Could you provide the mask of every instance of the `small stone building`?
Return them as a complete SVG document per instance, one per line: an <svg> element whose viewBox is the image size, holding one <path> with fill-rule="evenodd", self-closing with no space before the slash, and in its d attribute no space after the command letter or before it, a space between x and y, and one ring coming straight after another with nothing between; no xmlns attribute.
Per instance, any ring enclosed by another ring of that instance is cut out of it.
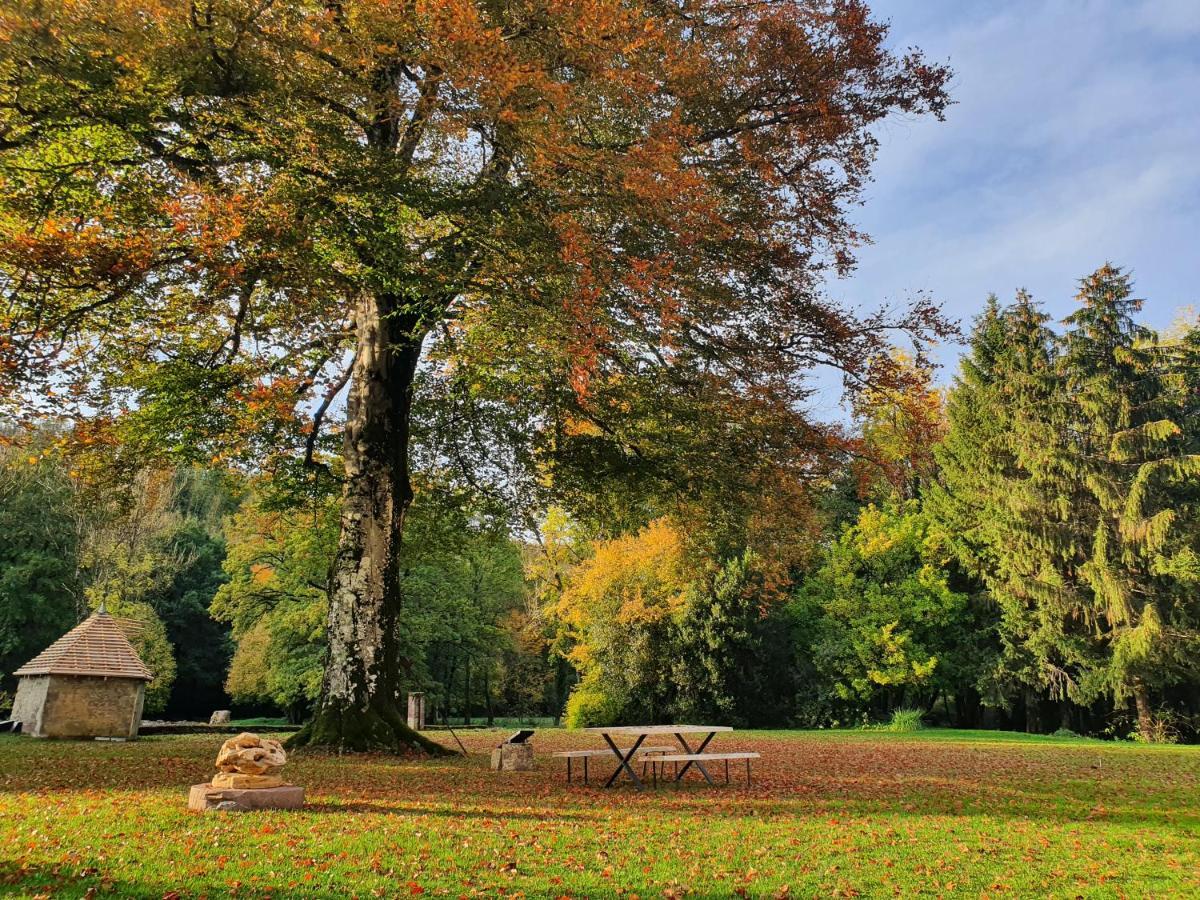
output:
<svg viewBox="0 0 1200 900"><path fill-rule="evenodd" d="M14 673L20 679L11 717L21 723L22 734L53 738L136 737L141 720L145 688L152 675L129 642L123 629L130 624L114 618L103 607Z"/></svg>

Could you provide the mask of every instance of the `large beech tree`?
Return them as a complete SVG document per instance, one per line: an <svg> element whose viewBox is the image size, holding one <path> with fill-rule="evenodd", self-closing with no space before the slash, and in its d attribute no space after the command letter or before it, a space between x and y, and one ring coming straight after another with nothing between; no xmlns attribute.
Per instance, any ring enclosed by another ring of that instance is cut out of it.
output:
<svg viewBox="0 0 1200 900"><path fill-rule="evenodd" d="M891 325L921 337L941 326L928 305L859 318L823 300L819 287L828 270L848 271L859 236L846 217L867 178L875 147L872 125L892 113L942 114L947 68L885 49L886 28L857 0L734 3L723 0L25 0L0 12L0 386L22 416L79 412L78 440L100 443L116 432L127 443L267 468L294 457L322 465L322 426L343 421L344 494L339 548L331 574L328 659L319 711L298 741L355 748L415 743L398 712L397 547L412 492L409 453L414 381L424 352L438 345L442 370L499 367L556 378L571 419L621 445L622 424L647 414L617 386L653 383L662 397L701 397L731 447L758 422L794 418L791 434L805 434L803 371L821 363L842 369L851 385L863 380ZM565 418L547 409L540 425Z"/></svg>

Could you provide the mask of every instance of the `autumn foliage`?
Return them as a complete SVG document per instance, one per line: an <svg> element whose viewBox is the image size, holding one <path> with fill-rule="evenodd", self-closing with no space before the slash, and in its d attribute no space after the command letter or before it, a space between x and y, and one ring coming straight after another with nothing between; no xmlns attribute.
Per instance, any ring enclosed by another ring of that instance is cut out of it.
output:
<svg viewBox="0 0 1200 900"><path fill-rule="evenodd" d="M887 30L859 0L747 4L710 0L678 6L604 0L483 3L464 0L293 2L130 0L101 5L58 1L4 12L0 27L0 399L25 422L49 414L104 419L110 432L145 455L165 454L283 474L329 466L332 428L343 426L343 527L331 575L328 631L331 641L317 733L341 747L415 741L397 715L398 539L413 495L409 444L423 401L442 411L465 392L509 410L513 443L536 446L530 465L564 463L559 427L567 417L599 428L603 454L625 454L647 441L657 444L657 468L678 470L687 450L744 461L757 471L804 469L829 448L828 433L802 415L808 370L823 363L847 372L847 385L895 381L894 367L873 367L894 328L921 344L946 327L930 303L859 317L822 296L825 275L849 272L860 236L847 217L871 172L876 123L894 113L943 114L948 68L886 49ZM428 356L449 379L444 391L416 392Z"/></svg>

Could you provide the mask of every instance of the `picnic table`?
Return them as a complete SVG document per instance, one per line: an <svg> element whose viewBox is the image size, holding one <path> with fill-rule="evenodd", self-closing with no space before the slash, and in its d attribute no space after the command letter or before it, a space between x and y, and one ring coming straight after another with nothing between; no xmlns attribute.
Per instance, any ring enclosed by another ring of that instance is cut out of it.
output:
<svg viewBox="0 0 1200 900"><path fill-rule="evenodd" d="M611 787L624 771L639 790L645 790L645 785L629 764L647 737L672 735L684 750L677 758L685 763L675 774L674 781L679 781L693 764L710 785L714 783L703 763L704 750L717 733L733 731L730 726L699 725L680 725L673 725L591 727L587 730L601 735L618 762L618 766L604 786ZM614 741L614 735L634 739L630 747L622 748ZM688 743L687 736L704 735L695 749Z"/></svg>

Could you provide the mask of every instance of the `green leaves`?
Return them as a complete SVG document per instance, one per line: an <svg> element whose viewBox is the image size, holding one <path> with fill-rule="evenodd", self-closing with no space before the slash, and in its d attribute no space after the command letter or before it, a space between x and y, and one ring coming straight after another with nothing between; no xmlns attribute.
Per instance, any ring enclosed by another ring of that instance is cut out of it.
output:
<svg viewBox="0 0 1200 900"><path fill-rule="evenodd" d="M8 675L77 624L77 607L83 586L78 574L79 536L75 526L74 490L64 465L52 454L42 455L43 447L0 447L0 581L0 677L7 681Z"/></svg>
<svg viewBox="0 0 1200 900"><path fill-rule="evenodd" d="M988 647L976 637L980 626L965 594L950 589L944 564L945 538L913 502L892 508L866 507L854 525L848 526L831 549L823 565L803 582L793 604L798 621L804 623L797 635L802 652L810 653L816 671L838 698L852 709L858 705L875 709L918 704L945 690L958 691L973 682L987 662Z"/></svg>

